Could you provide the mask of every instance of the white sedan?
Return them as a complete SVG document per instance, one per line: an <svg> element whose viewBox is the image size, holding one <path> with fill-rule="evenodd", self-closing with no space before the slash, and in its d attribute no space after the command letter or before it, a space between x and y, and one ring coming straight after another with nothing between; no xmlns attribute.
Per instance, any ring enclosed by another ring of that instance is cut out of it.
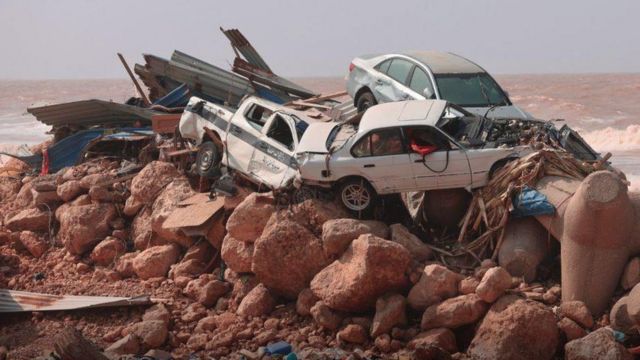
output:
<svg viewBox="0 0 640 360"><path fill-rule="evenodd" d="M491 120L475 116L458 107L443 100L416 100L388 103L372 107L365 112L357 129L349 124L317 123L310 125L296 150L301 183L310 185L335 188L344 206L354 212L367 212L372 209L376 195L438 189L462 188L471 189L486 185L493 171L511 160L531 151L528 146L516 146L491 140Z"/></svg>

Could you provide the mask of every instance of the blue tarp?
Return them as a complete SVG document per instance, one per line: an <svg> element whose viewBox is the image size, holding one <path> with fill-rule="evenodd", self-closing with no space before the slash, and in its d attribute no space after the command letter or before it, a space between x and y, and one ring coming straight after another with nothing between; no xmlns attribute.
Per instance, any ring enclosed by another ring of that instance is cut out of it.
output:
<svg viewBox="0 0 640 360"><path fill-rule="evenodd" d="M124 140L129 137L144 135L152 136L154 132L147 128L123 128L116 131L112 129L93 129L80 131L63 139L55 144L47 148L49 160L49 172L54 173L65 167L72 166L80 162L83 151L90 142L102 136L105 139L120 139ZM16 158L28 164L36 170L40 170L42 166L42 155L38 154L27 156L17 156L10 154L5 154Z"/></svg>
<svg viewBox="0 0 640 360"><path fill-rule="evenodd" d="M550 203L545 195L532 188L525 186L522 190L513 200L513 209L510 214L514 217L521 217L554 214L555 210L554 206Z"/></svg>

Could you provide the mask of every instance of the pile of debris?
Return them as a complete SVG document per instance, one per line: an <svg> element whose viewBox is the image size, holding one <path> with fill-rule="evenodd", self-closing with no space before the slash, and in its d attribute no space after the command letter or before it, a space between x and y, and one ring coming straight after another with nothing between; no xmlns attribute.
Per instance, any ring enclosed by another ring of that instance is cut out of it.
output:
<svg viewBox="0 0 640 360"><path fill-rule="evenodd" d="M529 260L540 251L522 244L522 232L510 232L510 227L533 228L535 242L540 240L539 224L532 217L509 222L499 250L499 261L482 260L474 267L453 266L436 260L443 250L420 239L402 224L388 225L381 221L353 219L332 201L314 199L283 205L270 193L257 193L247 183L233 196L213 196L193 190L198 184L169 162L153 161L134 171L128 161L102 157L46 176L2 177L0 245L0 288L51 294L48 296L9 291L2 297L2 312L33 311L33 301L41 301L31 318L13 314L0 330L0 341L14 358L37 357L45 350L68 351L65 344L81 335L65 332L60 338L48 335L72 327L97 344L96 351L109 358L149 352L158 359L170 352L176 358L293 356L312 359L365 358L404 358L427 359L452 358L504 359L521 358L551 359L564 353L567 358L600 358L604 353L627 359L631 356L625 347L638 344L635 308L640 272L638 257L629 262L615 297L632 288L611 310L611 317L592 307L589 301L561 301L562 292L558 275L558 253L543 244L542 254L522 266L522 256ZM67 295L105 295L121 297L93 302L133 306L151 302L156 304L145 311L138 307L95 314L46 312L77 300L77 308L88 306L87 299L74 300ZM48 340L27 347L19 328L35 328L39 338ZM522 159L509 167L524 169L531 159ZM603 175L600 170L578 184ZM122 298L146 295L144 301ZM561 213L561 205L549 196Z"/></svg>

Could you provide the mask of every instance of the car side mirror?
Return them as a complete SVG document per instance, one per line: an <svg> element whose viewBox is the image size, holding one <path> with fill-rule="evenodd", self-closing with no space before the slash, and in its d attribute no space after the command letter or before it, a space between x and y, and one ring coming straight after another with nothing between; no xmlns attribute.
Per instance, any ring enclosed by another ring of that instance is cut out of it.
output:
<svg viewBox="0 0 640 360"><path fill-rule="evenodd" d="M423 90L423 96L427 99L431 99L433 95L433 93L428 87Z"/></svg>

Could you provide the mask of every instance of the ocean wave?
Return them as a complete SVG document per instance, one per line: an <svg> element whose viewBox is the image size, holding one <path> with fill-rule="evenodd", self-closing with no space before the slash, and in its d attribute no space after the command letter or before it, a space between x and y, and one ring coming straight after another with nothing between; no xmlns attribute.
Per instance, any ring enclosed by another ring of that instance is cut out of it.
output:
<svg viewBox="0 0 640 360"><path fill-rule="evenodd" d="M640 125L634 124L635 125L630 125L625 128L615 128L609 127L597 130L585 131L584 130L580 132L581 136L597 151L625 151L640 150Z"/></svg>

